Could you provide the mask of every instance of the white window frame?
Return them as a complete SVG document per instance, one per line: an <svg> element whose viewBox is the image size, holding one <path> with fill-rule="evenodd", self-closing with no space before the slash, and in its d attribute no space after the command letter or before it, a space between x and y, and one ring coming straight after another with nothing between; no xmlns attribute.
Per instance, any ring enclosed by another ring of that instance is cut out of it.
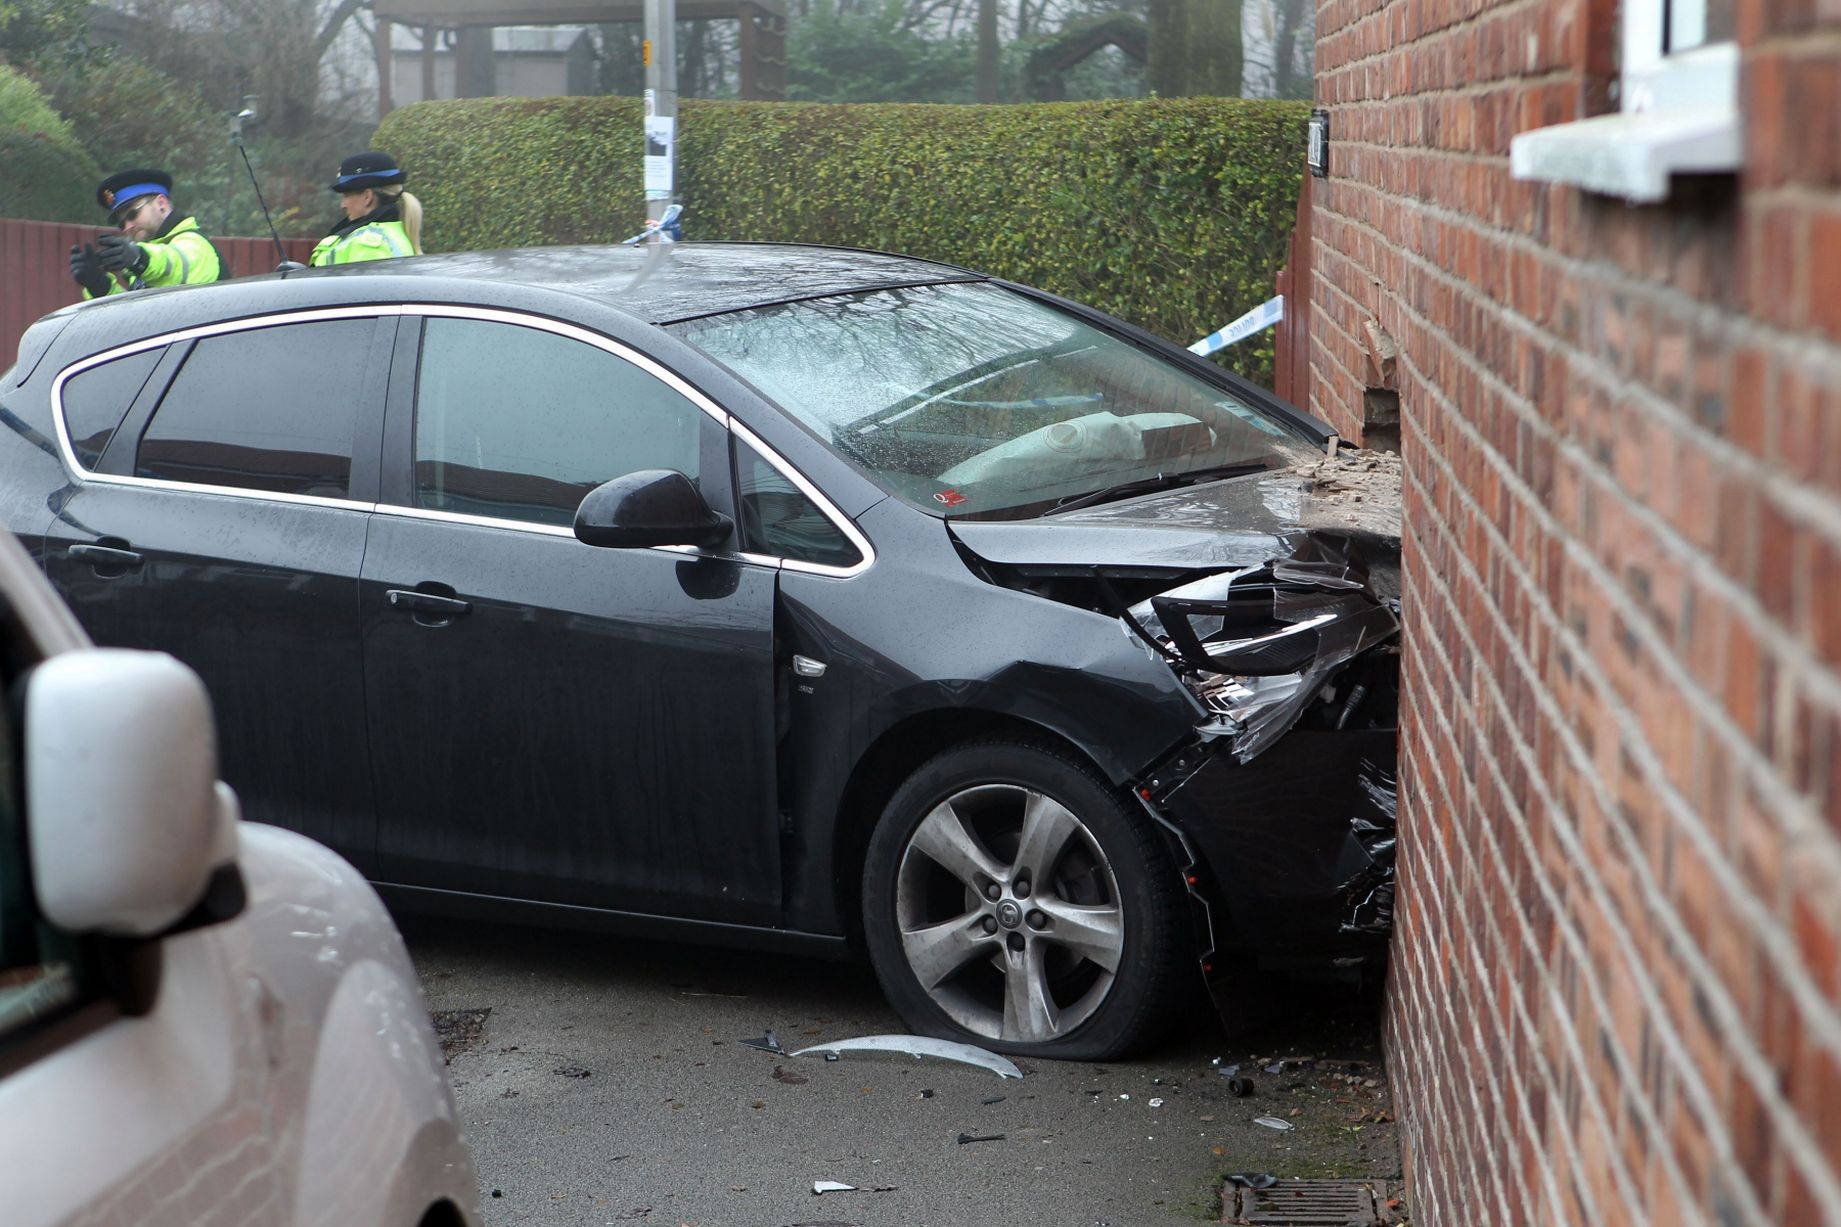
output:
<svg viewBox="0 0 1841 1227"><path fill-rule="evenodd" d="M1668 51L1670 33L1664 26L1665 0L1622 0L1620 112L1522 133L1511 142L1511 174L1516 178L1566 183L1643 204L1665 200L1674 174L1736 173L1744 159L1738 98L1739 54L1734 41L1702 42L1684 51ZM1699 14L1700 33L1704 33L1706 0L1688 14Z"/></svg>

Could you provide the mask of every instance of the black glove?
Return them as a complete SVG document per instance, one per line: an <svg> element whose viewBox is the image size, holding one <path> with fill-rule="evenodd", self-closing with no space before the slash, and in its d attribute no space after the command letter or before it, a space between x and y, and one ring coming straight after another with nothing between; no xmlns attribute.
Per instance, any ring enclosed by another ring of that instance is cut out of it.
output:
<svg viewBox="0 0 1841 1227"><path fill-rule="evenodd" d="M110 273L123 272L136 276L148 266L148 256L142 246L124 234L104 234L98 240L99 263L104 271Z"/></svg>
<svg viewBox="0 0 1841 1227"><path fill-rule="evenodd" d="M73 245L70 249L70 268L73 279L93 296L98 297L105 295L109 289L109 279L102 269L97 250L93 245Z"/></svg>

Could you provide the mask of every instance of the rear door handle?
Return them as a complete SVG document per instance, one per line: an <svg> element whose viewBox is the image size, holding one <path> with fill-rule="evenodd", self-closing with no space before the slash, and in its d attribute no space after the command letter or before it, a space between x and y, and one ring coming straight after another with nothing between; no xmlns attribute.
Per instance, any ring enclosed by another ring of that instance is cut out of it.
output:
<svg viewBox="0 0 1841 1227"><path fill-rule="evenodd" d="M467 614L470 610L470 603L464 600L414 590L390 589L385 592L390 607L415 613L419 622L436 620L443 621Z"/></svg>
<svg viewBox="0 0 1841 1227"><path fill-rule="evenodd" d="M87 562L98 569L109 568L138 569L144 564L142 553L127 549L95 544L74 544L67 548L67 556L73 559Z"/></svg>

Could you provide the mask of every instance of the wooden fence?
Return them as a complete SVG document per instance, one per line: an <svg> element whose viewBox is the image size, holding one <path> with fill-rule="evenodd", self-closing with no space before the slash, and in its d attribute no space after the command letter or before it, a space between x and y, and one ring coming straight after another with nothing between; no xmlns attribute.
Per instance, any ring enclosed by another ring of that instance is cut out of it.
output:
<svg viewBox="0 0 1841 1227"><path fill-rule="evenodd" d="M1307 171L1303 178L1287 262L1277 277L1277 291L1284 299L1283 318L1276 327L1275 344L1274 390L1279 396L1306 411L1310 412L1310 346L1309 339L1311 271L1311 240L1310 225L1313 176Z"/></svg>
<svg viewBox="0 0 1841 1227"><path fill-rule="evenodd" d="M12 364L21 335L40 316L81 299L82 293L69 274L70 245L94 241L107 230L98 227L0 218L0 371ZM225 277L273 271L277 261L274 244L270 238L211 238L226 264ZM316 240L308 239L283 239L283 247L289 259L305 263Z"/></svg>

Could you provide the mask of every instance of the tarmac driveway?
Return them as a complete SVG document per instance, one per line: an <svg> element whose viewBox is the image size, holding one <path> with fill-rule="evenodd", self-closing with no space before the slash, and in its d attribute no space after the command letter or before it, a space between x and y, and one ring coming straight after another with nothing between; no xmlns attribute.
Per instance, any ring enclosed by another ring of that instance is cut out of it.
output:
<svg viewBox="0 0 1841 1227"><path fill-rule="evenodd" d="M788 1052L820 1041L902 1030L865 967L522 928L404 919L403 927L446 1044L489 1224L690 1224L696 1227L786 1227L793 1224L920 1227L986 1223L1116 1224L1120 1227L1219 1220L1222 1175L1237 1170L1312 1177L1397 1177L1400 1164L1372 1024L1374 1000L1341 990L1289 988L1264 1001L1262 1018L1229 1040L1212 1012L1202 1008L1156 1053L1123 1063L1023 1061L1020 1082L967 1066L894 1054L847 1055L836 1061L774 1054L738 1043L772 1030ZM1237 1064L1255 1087L1251 1097L1236 1097L1220 1068ZM857 1192L812 1193L815 1180L855 1185ZM1254 1123L1262 1115L1293 1126L1284 1132ZM1310 1059L1269 1072L1280 1057Z"/></svg>

